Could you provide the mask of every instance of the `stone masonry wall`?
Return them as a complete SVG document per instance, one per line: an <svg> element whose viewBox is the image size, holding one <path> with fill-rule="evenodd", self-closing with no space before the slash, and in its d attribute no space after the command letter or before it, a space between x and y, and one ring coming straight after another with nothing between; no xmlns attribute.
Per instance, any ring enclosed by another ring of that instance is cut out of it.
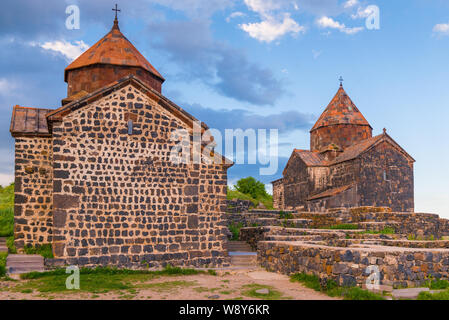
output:
<svg viewBox="0 0 449 320"><path fill-rule="evenodd" d="M47 264L109 265L128 266L140 265L144 260L151 267L158 267L165 264L198 266L211 265L222 265L226 260L223 244L226 240L223 216L226 209L226 197L227 175L226 168L220 165L176 164L170 161L170 151L177 142L170 139L170 133L177 128L191 130L187 125L165 109L156 101L143 94L131 84L79 110L74 111L53 127L54 144L54 237L53 248L56 259ZM128 119L133 119L133 133L128 135Z"/></svg>
<svg viewBox="0 0 449 320"><path fill-rule="evenodd" d="M273 207L280 210L284 209L284 187L283 180L276 180L278 181L273 182Z"/></svg>
<svg viewBox="0 0 449 320"><path fill-rule="evenodd" d="M390 207L393 211L402 212L414 211L414 184L413 163L409 162L397 149L393 148L391 144L384 142L363 155L361 158L361 168L358 191L360 200L359 205L362 206L366 205Z"/></svg>
<svg viewBox="0 0 449 320"><path fill-rule="evenodd" d="M52 243L52 190L53 186L52 181L52 142L50 137L17 137L15 141L15 193L14 220L15 224L14 228L15 246L20 249L27 245L38 245Z"/></svg>
<svg viewBox="0 0 449 320"><path fill-rule="evenodd" d="M287 275L304 272L310 274L314 274L324 279L334 279L341 285L364 285L371 272L369 268L376 268L380 273L381 284L397 287L406 287L421 286L431 276L435 278L449 279L449 250L443 249L391 248L380 247L364 248L341 248L294 242L258 242L258 262L265 268L270 271L282 273Z"/></svg>

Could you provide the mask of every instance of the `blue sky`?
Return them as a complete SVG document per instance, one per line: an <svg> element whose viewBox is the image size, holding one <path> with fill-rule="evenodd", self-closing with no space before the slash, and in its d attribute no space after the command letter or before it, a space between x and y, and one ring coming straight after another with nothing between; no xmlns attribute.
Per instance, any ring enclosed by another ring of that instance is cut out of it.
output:
<svg viewBox="0 0 449 320"><path fill-rule="evenodd" d="M36 107L57 108L67 92L62 71L77 55L103 37L111 29L113 18L112 6L117 2L122 11L119 16L121 30L158 70L166 79L162 93L213 128L278 128L280 140L279 170L276 175L258 177L258 165L234 166L229 172L230 183L252 174L267 183L280 177L284 166L293 148L307 149L309 145L309 130L338 89L338 78L343 75L345 89L378 134L384 129L417 160L415 168L415 189L416 211L437 213L449 219L449 171L446 165L449 154L447 126L449 117L449 63L449 1L443 0L233 0L150 0L116 1L2 0L0 15L0 103L1 109L0 128L0 183L5 184L13 180L13 140L8 132L12 106L16 104ZM65 27L66 7L74 4L80 8L80 30L69 30ZM380 15L380 30L368 30L365 22L370 12L367 7L377 5Z"/></svg>

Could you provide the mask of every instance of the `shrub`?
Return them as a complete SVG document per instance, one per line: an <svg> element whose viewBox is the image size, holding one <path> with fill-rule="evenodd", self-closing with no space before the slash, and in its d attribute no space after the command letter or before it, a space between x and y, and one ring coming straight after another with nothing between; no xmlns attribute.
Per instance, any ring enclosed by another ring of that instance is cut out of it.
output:
<svg viewBox="0 0 449 320"><path fill-rule="evenodd" d="M8 254L3 252L1 253L0 254L0 277L5 276L6 274L6 259Z"/></svg>
<svg viewBox="0 0 449 320"><path fill-rule="evenodd" d="M243 226L244 225L240 222L241 223L236 223L234 222L229 225L229 229L232 234L232 236L231 240L234 241L238 241L239 239L240 230Z"/></svg>
<svg viewBox="0 0 449 320"><path fill-rule="evenodd" d="M265 185L261 182L252 177L247 177L249 178L240 179L235 186L236 190L244 194L250 195L252 198L257 199L261 197L267 197L269 196L265 189Z"/></svg>
<svg viewBox="0 0 449 320"><path fill-rule="evenodd" d="M37 254L42 256L45 258L54 258L52 250L52 245L50 244L46 244L42 245L35 245L37 246L26 245L24 248L24 252L27 254Z"/></svg>

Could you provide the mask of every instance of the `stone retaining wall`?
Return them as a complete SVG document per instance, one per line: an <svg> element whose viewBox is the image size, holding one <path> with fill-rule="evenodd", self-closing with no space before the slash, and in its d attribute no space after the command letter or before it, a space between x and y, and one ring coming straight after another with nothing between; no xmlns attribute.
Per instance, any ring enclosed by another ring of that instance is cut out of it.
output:
<svg viewBox="0 0 449 320"><path fill-rule="evenodd" d="M388 248L373 246L369 248L342 248L296 242L267 242L258 243L258 264L270 271L289 275L302 272L313 274L325 279L332 279L341 285L364 285L371 272L369 268L379 271L381 284L397 287L406 287L421 286L429 277L449 279L449 250L443 249Z"/></svg>

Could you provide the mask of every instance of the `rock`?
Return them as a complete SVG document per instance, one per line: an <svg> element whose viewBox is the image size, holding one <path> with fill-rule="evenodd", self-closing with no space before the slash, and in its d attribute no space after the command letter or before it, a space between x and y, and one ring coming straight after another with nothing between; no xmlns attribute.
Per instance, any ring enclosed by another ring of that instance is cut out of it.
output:
<svg viewBox="0 0 449 320"><path fill-rule="evenodd" d="M208 299L218 299L221 297L218 295L211 295L213 296L209 296Z"/></svg>
<svg viewBox="0 0 449 320"><path fill-rule="evenodd" d="M257 294L269 295L268 294L270 293L269 289L263 288L264 289L259 289L255 291Z"/></svg>
<svg viewBox="0 0 449 320"><path fill-rule="evenodd" d="M266 209L265 205L261 202L260 201L257 207L257 209Z"/></svg>

